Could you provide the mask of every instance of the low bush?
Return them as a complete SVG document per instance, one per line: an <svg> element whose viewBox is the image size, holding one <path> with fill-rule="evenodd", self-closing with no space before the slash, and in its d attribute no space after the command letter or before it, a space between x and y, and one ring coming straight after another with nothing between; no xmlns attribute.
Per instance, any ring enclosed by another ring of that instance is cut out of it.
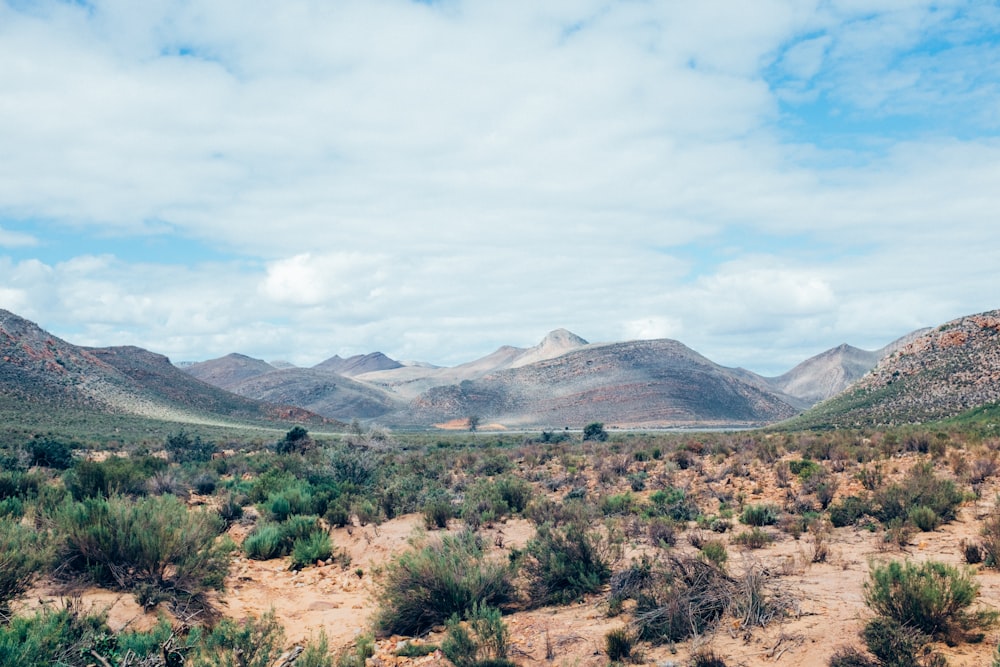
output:
<svg viewBox="0 0 1000 667"><path fill-rule="evenodd" d="M79 501L100 496L106 498L112 495L145 495L147 491L147 482L152 476L166 468L166 461L152 456L141 456L129 458L113 456L101 462L83 460L79 461L64 476L64 484L75 500Z"/></svg>
<svg viewBox="0 0 1000 667"><path fill-rule="evenodd" d="M10 612L9 605L27 590L34 579L48 563L50 558L49 549L43 535L11 519L3 518L0 522L0 621L8 617Z"/></svg>
<svg viewBox="0 0 1000 667"><path fill-rule="evenodd" d="M915 629L903 625L891 618L880 616L867 622L862 632L862 636L868 649L876 658L880 667L911 667L918 664L918 656L925 645L930 641L930 637Z"/></svg>
<svg viewBox="0 0 1000 667"><path fill-rule="evenodd" d="M734 596L734 581L714 564L695 558L677 556L667 559L666 566L655 570L650 578L650 584L636 594L635 620L638 638L655 643L675 642L682 641L693 635L702 634L714 628L729 608Z"/></svg>
<svg viewBox="0 0 1000 667"><path fill-rule="evenodd" d="M931 508L922 505L911 508L907 515L907 520L923 532L929 532L937 528L940 522L938 515Z"/></svg>
<svg viewBox="0 0 1000 667"><path fill-rule="evenodd" d="M760 527L773 525L777 523L779 511L774 505L748 505L744 509L740 516L740 521L747 525Z"/></svg>
<svg viewBox="0 0 1000 667"><path fill-rule="evenodd" d="M283 629L272 610L266 613L258 619L248 618L240 621L224 618L206 635L185 664L191 667L271 667L283 651L285 638Z"/></svg>
<svg viewBox="0 0 1000 667"><path fill-rule="evenodd" d="M511 579L512 573L508 565L487 559L485 547L481 537L469 530L458 535L446 535L420 549L403 553L387 564L378 597L379 607L376 618L376 626L380 632L389 634L416 635L444 622L454 614L465 615L477 601L488 606L499 606L511 600L515 592Z"/></svg>
<svg viewBox="0 0 1000 667"><path fill-rule="evenodd" d="M951 479L942 478L935 475L932 463L914 465L902 482L885 486L876 490L873 495L874 515L885 524L897 518L906 519L911 509L919 506L923 506L933 511L942 522L948 522L954 519L956 509L964 500L964 495Z"/></svg>
<svg viewBox="0 0 1000 667"><path fill-rule="evenodd" d="M831 523L835 527L842 527L853 525L864 516L873 513L871 502L864 498L857 496L848 496L843 498L837 503L830 505L828 509Z"/></svg>
<svg viewBox="0 0 1000 667"><path fill-rule="evenodd" d="M614 628L605 634L605 652L611 662L620 662L631 657L635 639L627 628Z"/></svg>
<svg viewBox="0 0 1000 667"><path fill-rule="evenodd" d="M596 592L607 582L611 575L612 545L605 539L580 524L573 523L557 527L546 524L539 527L536 535L526 546L527 557L525 568L529 583L529 596L531 605L536 606L567 603L578 599L586 594Z"/></svg>
<svg viewBox="0 0 1000 667"><path fill-rule="evenodd" d="M732 539L735 544L751 549L760 549L774 542L774 537L768 532L757 527L754 527L735 536Z"/></svg>
<svg viewBox="0 0 1000 667"><path fill-rule="evenodd" d="M874 565L864 588L865 603L878 615L891 619L900 625L915 629L934 638L953 642L968 632L990 626L995 619L995 614L983 611L977 612L968 611L978 593L978 585L973 581L971 573L936 561L919 563L893 561L883 565Z"/></svg>
<svg viewBox="0 0 1000 667"><path fill-rule="evenodd" d="M217 514L202 510L190 510L174 496L142 498L134 501L120 495L107 498L92 498L65 506L57 515L57 528L61 538L60 555L68 567L75 571L88 573L100 584L133 591L150 586L165 593L191 595L210 589L221 589L230 564L229 554L233 547L230 541L218 538L224 524Z"/></svg>
<svg viewBox="0 0 1000 667"><path fill-rule="evenodd" d="M865 652L853 647L839 648L830 659L828 663L828 667L879 667L879 663Z"/></svg>
<svg viewBox="0 0 1000 667"><path fill-rule="evenodd" d="M318 530L303 538L298 538L293 544L291 559L291 565L293 569L301 569L322 560L326 560L332 557L333 549L329 535L325 530Z"/></svg>
<svg viewBox="0 0 1000 667"><path fill-rule="evenodd" d="M502 620L500 611L483 604L475 604L469 613L468 628L462 625L457 614L452 616L448 622L448 634L442 643L441 650L455 667L500 667L513 664L508 660L509 648L509 632Z"/></svg>

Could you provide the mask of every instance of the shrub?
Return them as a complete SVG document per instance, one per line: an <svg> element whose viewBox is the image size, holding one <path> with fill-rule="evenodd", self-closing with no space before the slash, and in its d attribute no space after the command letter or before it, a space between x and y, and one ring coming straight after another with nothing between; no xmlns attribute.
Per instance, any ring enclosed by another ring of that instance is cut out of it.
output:
<svg viewBox="0 0 1000 667"><path fill-rule="evenodd" d="M710 650L701 650L692 655L692 659L691 663L692 667L726 667L725 661L720 657L714 654L714 652Z"/></svg>
<svg viewBox="0 0 1000 667"><path fill-rule="evenodd" d="M910 509L921 505L930 508L942 522L948 522L954 519L956 508L964 501L964 495L952 481L935 475L931 463L915 465L901 483L886 486L875 491L873 498L876 518L886 524L896 518L907 518Z"/></svg>
<svg viewBox="0 0 1000 667"><path fill-rule="evenodd" d="M987 567L996 568L1000 568L1000 506L996 506L983 522L980 531L982 539L981 544L983 555L983 560Z"/></svg>
<svg viewBox="0 0 1000 667"><path fill-rule="evenodd" d="M192 437L183 430L167 437L165 443L165 449L173 461L180 463L186 463L191 462L202 463L210 461L217 448L214 443L202 440L200 436Z"/></svg>
<svg viewBox="0 0 1000 667"><path fill-rule="evenodd" d="M454 509L451 503L446 499L436 499L428 502L423 509L423 513L425 526L429 529L443 529L447 528L448 521L454 514Z"/></svg>
<svg viewBox="0 0 1000 667"><path fill-rule="evenodd" d="M172 496L142 498L135 501L119 496L93 498L66 506L58 514L57 523L62 539L61 555L70 568L91 574L98 583L133 591L149 585L160 591L194 594L210 589L221 589L230 564L229 554L233 547L229 540L217 540L224 524L217 515L203 510L189 511L181 501Z"/></svg>
<svg viewBox="0 0 1000 667"><path fill-rule="evenodd" d="M699 548L700 553L706 561L718 567L722 567L728 558L728 554L725 543L720 540L705 540Z"/></svg>
<svg viewBox="0 0 1000 667"><path fill-rule="evenodd" d="M107 638L110 633L102 616L84 616L67 609L54 611L40 611L28 616L17 616L11 619L9 625L0 623L0 667L39 667L51 665L61 665L83 666L91 663L89 651L97 647L98 642ZM85 655L86 661L80 659Z"/></svg>
<svg viewBox="0 0 1000 667"><path fill-rule="evenodd" d="M880 667L911 667L918 664L917 657L923 646L930 642L930 637L915 629L902 625L894 619L880 616L868 621L862 632L862 636L869 650L878 660Z"/></svg>
<svg viewBox="0 0 1000 667"><path fill-rule="evenodd" d="M834 527L843 527L855 524L862 517L873 512L872 507L870 502L863 498L856 496L848 496L841 499L839 503L830 505L828 509L831 522Z"/></svg>
<svg viewBox="0 0 1000 667"><path fill-rule="evenodd" d="M333 667L333 659L330 653L329 641L324 629L321 629L319 635L316 639L310 638L303 651L294 662L295 667Z"/></svg>
<svg viewBox="0 0 1000 667"><path fill-rule="evenodd" d="M118 494L131 495L145 495L147 490L146 483L153 475L166 467L166 461L150 456L127 458L113 456L102 462L81 460L63 477L66 487L77 501L95 497L107 497Z"/></svg>
<svg viewBox="0 0 1000 667"><path fill-rule="evenodd" d="M777 523L778 519L778 509L772 505L748 505L743 511L740 516L740 521L746 525L759 527L773 525Z"/></svg>
<svg viewBox="0 0 1000 667"><path fill-rule="evenodd" d="M448 634L441 646L442 652L457 667L500 667L513 664L507 658L509 651L509 632L502 620L500 611L483 604L475 604L469 614L469 627L472 633L462 626L457 615L453 615L448 622Z"/></svg>
<svg viewBox="0 0 1000 667"><path fill-rule="evenodd" d="M678 522L694 520L699 516L700 511L696 503L691 499L687 498L685 490L677 488L671 488L663 490L659 490L650 495L651 506L648 511L655 516L664 516Z"/></svg>
<svg viewBox="0 0 1000 667"><path fill-rule="evenodd" d="M333 548L328 533L323 530L312 532L308 537L296 539L293 543L291 564L293 569L300 569L321 560L332 558Z"/></svg>
<svg viewBox="0 0 1000 667"><path fill-rule="evenodd" d="M932 637L953 641L958 633L989 626L996 616L985 612L970 613L967 608L973 603L978 592L978 587L968 570L963 570L935 561L919 563L893 561L884 565L873 566L864 588L865 603L877 614L889 618L901 625L918 630Z"/></svg>
<svg viewBox="0 0 1000 667"><path fill-rule="evenodd" d="M525 567L529 582L530 603L534 606L567 603L598 590L607 582L611 575L609 554L610 546L597 535L586 530L584 526L575 523L557 527L546 524L539 527L536 535L525 547L529 557Z"/></svg>
<svg viewBox="0 0 1000 667"><path fill-rule="evenodd" d="M653 572L649 583L636 596L635 622L637 629L637 638L657 643L682 641L692 635L704 633L715 627L728 609L734 594L734 583L718 566L696 558L684 557L670 557L666 563L666 567Z"/></svg>
<svg viewBox="0 0 1000 667"><path fill-rule="evenodd" d="M879 663L864 652L852 647L838 649L830 659L828 663L828 667L879 667Z"/></svg>
<svg viewBox="0 0 1000 667"><path fill-rule="evenodd" d="M281 654L284 643L284 631L271 610L258 619L248 618L238 622L228 618L221 620L203 641L194 655L189 660L190 667L271 667Z"/></svg>
<svg viewBox="0 0 1000 667"><path fill-rule="evenodd" d="M670 519L654 518L649 521L647 531L650 543L655 546L668 547L675 546L677 537L675 524Z"/></svg>
<svg viewBox="0 0 1000 667"><path fill-rule="evenodd" d="M600 422L593 422L586 425L583 430L583 441L598 441L603 442L608 440L608 434L604 428L604 424Z"/></svg>
<svg viewBox="0 0 1000 667"><path fill-rule="evenodd" d="M600 501L600 510L604 516L623 516L635 513L637 505L636 497L631 492L625 492L627 493L605 496Z"/></svg>
<svg viewBox="0 0 1000 667"><path fill-rule="evenodd" d="M732 538L734 543L752 549L759 549L774 542L774 537L769 533L756 526L750 530L741 533Z"/></svg>
<svg viewBox="0 0 1000 667"><path fill-rule="evenodd" d="M922 505L911 508L907 516L908 520L922 532L929 532L934 530L939 524L939 518L933 509Z"/></svg>
<svg viewBox="0 0 1000 667"><path fill-rule="evenodd" d="M443 622L454 614L465 615L476 601L493 607L507 602L515 595L510 570L505 564L487 560L482 538L469 531L454 536L447 535L419 549L401 554L388 564L378 596L379 608L376 619L376 625L380 631L388 634L415 635Z"/></svg>
<svg viewBox="0 0 1000 667"><path fill-rule="evenodd" d="M632 653L632 649L635 641L628 628L614 628L605 634L605 652L611 662L618 662L630 658Z"/></svg>
<svg viewBox="0 0 1000 667"><path fill-rule="evenodd" d="M270 523L257 526L243 541L243 551L247 558L258 560L269 560L284 555L284 536L281 526L277 524Z"/></svg>
<svg viewBox="0 0 1000 667"><path fill-rule="evenodd" d="M0 621L9 615L9 604L27 590L35 577L49 562L49 551L43 537L38 532L9 519L0 519Z"/></svg>
<svg viewBox="0 0 1000 667"><path fill-rule="evenodd" d="M62 470L69 468L73 463L73 454L71 445L49 438L31 441L29 446L30 460L30 466L40 466Z"/></svg>

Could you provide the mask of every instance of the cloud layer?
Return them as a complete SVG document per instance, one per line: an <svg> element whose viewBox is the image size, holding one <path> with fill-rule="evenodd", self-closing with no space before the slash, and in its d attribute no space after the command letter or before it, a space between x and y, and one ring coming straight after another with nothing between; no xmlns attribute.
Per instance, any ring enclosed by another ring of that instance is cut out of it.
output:
<svg viewBox="0 0 1000 667"><path fill-rule="evenodd" d="M139 4L0 1L0 304L80 344L139 344L178 359L202 359L234 351L309 364L331 355L381 350L397 358L457 364L505 344L532 345L548 330L565 326L591 340L673 336L717 361L775 373L840 342L876 348L914 328L998 305L989 285L997 285L999 183L1000 12L989 3L805 1L662 3L602 2L289 2L155 1Z"/></svg>

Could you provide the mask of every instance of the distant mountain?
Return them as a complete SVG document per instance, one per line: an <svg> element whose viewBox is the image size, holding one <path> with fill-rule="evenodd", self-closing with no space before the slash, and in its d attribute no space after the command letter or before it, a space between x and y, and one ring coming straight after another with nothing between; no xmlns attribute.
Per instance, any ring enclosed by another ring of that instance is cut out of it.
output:
<svg viewBox="0 0 1000 667"><path fill-rule="evenodd" d="M318 416L300 408L263 403L227 392L198 380L172 365L166 357L135 347L90 348L73 345L43 330L35 324L6 310L0 310L0 395L26 403L81 408L113 414L129 414L169 421L189 422L195 420L206 423L223 420L319 420Z"/></svg>
<svg viewBox="0 0 1000 667"><path fill-rule="evenodd" d="M386 356L379 351L364 355L357 355L344 359L336 355L314 366L315 370L327 371L350 377L376 371L381 371L402 368L403 364Z"/></svg>
<svg viewBox="0 0 1000 667"><path fill-rule="evenodd" d="M233 353L217 359L190 364L181 368L188 374L202 381L230 391L233 386L245 380L276 370L275 366L267 362L244 355Z"/></svg>
<svg viewBox="0 0 1000 667"><path fill-rule="evenodd" d="M400 408L403 404L402 400L382 390L329 371L316 368L290 368L274 370L230 384L227 389L239 394L265 401L296 405L326 417L346 421L356 419L377 419Z"/></svg>
<svg viewBox="0 0 1000 667"><path fill-rule="evenodd" d="M355 379L380 387L401 397L411 399L434 387L446 386L477 379L495 371L518 367L560 356L574 349L588 345L586 340L564 329L558 329L547 334L539 344L530 348L521 348L510 346L502 346L492 353L482 358L453 367L411 366L356 375Z"/></svg>
<svg viewBox="0 0 1000 667"><path fill-rule="evenodd" d="M719 366L674 340L649 340L607 344L577 346L553 358L494 371L475 379L430 389L412 401L407 411L393 416L402 422L435 423L472 415L514 426L556 427L579 426L593 420L621 426L653 426L695 424L739 425L767 423L792 416L799 411L790 400L748 372Z"/></svg>
<svg viewBox="0 0 1000 667"><path fill-rule="evenodd" d="M915 336L881 359L874 369L843 393L816 406L794 421L794 425L823 427L885 425L920 422L948 417L1000 400L1000 311L996 310L957 319Z"/></svg>
<svg viewBox="0 0 1000 667"><path fill-rule="evenodd" d="M783 375L768 380L770 384L781 391L800 399L811 405L840 393L871 370L882 356L882 351L868 351L843 344L804 361Z"/></svg>

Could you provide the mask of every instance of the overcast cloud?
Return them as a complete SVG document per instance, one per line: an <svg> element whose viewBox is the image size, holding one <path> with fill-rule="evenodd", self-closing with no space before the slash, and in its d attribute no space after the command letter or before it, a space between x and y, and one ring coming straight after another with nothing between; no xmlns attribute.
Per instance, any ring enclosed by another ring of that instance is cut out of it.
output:
<svg viewBox="0 0 1000 667"><path fill-rule="evenodd" d="M775 374L842 341L873 350L916 328L999 306L1000 260L1000 10L994 2L899 0L708 0L681 2L386 0L257 2L242 0L42 2L0 0L0 305L77 344L134 344L186 361L237 353L310 365L329 357L381 350L393 357L451 365L483 356L502 344L529 346L561 326L593 341L671 336L720 363Z"/></svg>

